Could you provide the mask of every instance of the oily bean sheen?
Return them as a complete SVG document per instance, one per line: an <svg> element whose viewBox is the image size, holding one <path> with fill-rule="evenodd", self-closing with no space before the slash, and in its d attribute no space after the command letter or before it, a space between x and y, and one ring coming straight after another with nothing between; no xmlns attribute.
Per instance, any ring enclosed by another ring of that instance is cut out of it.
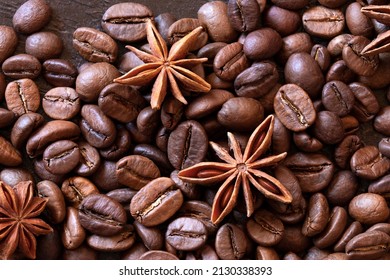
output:
<svg viewBox="0 0 390 280"><path fill-rule="evenodd" d="M45 149L49 144L59 140L74 140L78 138L80 134L80 128L75 124L73 122L60 120L54 120L48 122L42 126L31 135L28 140L26 146L26 150L29 157L33 158L43 153Z"/></svg>
<svg viewBox="0 0 390 280"><path fill-rule="evenodd" d="M300 87L294 84L286 84L281 87L277 93L274 100L274 109L276 114L281 122L289 129L296 132L305 130L306 129L313 124L316 118L316 113L312 102L310 98L304 90Z"/></svg>
<svg viewBox="0 0 390 280"><path fill-rule="evenodd" d="M348 209L350 215L356 220L364 224L372 225L378 223L386 221L389 215L389 209L387 205L386 201L384 197L378 194L372 193L362 193L352 199L349 204Z"/></svg>
<svg viewBox="0 0 390 280"><path fill-rule="evenodd" d="M183 202L183 196L181 192L170 178L161 177L151 181L140 190L137 193L133 198L130 205L130 210L131 214L137 221L146 226L150 226L159 225L174 215L181 206Z"/></svg>
<svg viewBox="0 0 390 280"><path fill-rule="evenodd" d="M215 244L215 248L218 255L220 259L225 260L238 260L243 258L246 252L248 243L247 238L243 230L236 225L230 223L226 223L220 227L216 235Z"/></svg>
<svg viewBox="0 0 390 280"><path fill-rule="evenodd" d="M48 3L44 0L28 0L18 8L13 16L13 20L12 21L14 28L17 32L28 34L34 33L44 27L51 20L52 10Z"/></svg>
<svg viewBox="0 0 390 280"><path fill-rule="evenodd" d="M243 51L246 56L247 57L252 60L262 60L270 58L276 54L280 50L282 46L282 39L280 35L274 30L268 27L264 27L251 32L246 36L243 46Z"/></svg>
<svg viewBox="0 0 390 280"><path fill-rule="evenodd" d="M80 27L75 30L73 34L73 46L78 53L84 58L88 61L93 62L107 62L111 63L115 61L117 56L118 51L118 47L116 43L110 36L103 32L93 28L84 27Z"/></svg>
<svg viewBox="0 0 390 280"><path fill-rule="evenodd" d="M259 5L256 0L228 0L228 8L227 12L231 23L234 29L240 32L250 32L256 29L260 22L260 9Z"/></svg>
<svg viewBox="0 0 390 280"><path fill-rule="evenodd" d="M61 140L53 143L48 146L45 150L43 154L43 159L45 164L45 168L50 172L54 174L67 174L76 167L79 162L80 154L79 149L77 144L72 141L66 140Z"/></svg>
<svg viewBox="0 0 390 280"><path fill-rule="evenodd" d="M18 116L28 113L32 112L36 112L39 108L40 104L40 95L38 87L35 82L30 79L26 78L10 82L7 86L5 93L5 97L7 108L13 112Z"/></svg>
<svg viewBox="0 0 390 280"><path fill-rule="evenodd" d="M57 87L47 91L42 100L42 105L43 109L47 115L53 119L68 120L74 117L79 113L81 106L79 97L77 93L73 88L69 87Z"/></svg>
<svg viewBox="0 0 390 280"><path fill-rule="evenodd" d="M88 143L97 148L104 148L109 146L115 141L116 133L116 128L113 122L102 112L100 108L96 105L87 104L82 107L81 112L82 120L81 118L80 125L81 131L84 137Z"/></svg>
<svg viewBox="0 0 390 280"><path fill-rule="evenodd" d="M120 203L104 194L91 194L84 199L81 203L79 207L79 217L81 225L86 229L92 233L97 234L103 236L111 236L116 234L123 230L124 225L127 219L126 213L124 209Z"/></svg>
<svg viewBox="0 0 390 280"><path fill-rule="evenodd" d="M131 155L121 158L116 164L116 174L118 178L118 182L130 188L135 190L139 190L152 180L160 177L160 172L158 168L153 161L144 156L136 155Z"/></svg>
<svg viewBox="0 0 390 280"><path fill-rule="evenodd" d="M88 179L83 177L76 176L68 178L62 182L61 190L64 196L67 203L73 207L78 208L83 199L92 194L97 194L100 192L95 185Z"/></svg>
<svg viewBox="0 0 390 280"><path fill-rule="evenodd" d="M322 90L322 104L326 109L335 113L340 117L345 116L350 112L354 104L355 99L354 94L350 88L344 83L340 81L333 81L325 84Z"/></svg>
<svg viewBox="0 0 390 280"><path fill-rule="evenodd" d="M191 166L204 160L207 152L208 146L208 138L205 130L198 122L190 120L180 123L175 130L171 132L168 140L168 144L167 148L168 158L171 164L177 169L183 169Z"/></svg>
<svg viewBox="0 0 390 280"><path fill-rule="evenodd" d="M38 196L44 198L48 199L45 210L45 214L48 218L53 224L58 224L62 222L65 218L66 212L66 206L63 194L58 186L53 182L44 180L37 183Z"/></svg>
<svg viewBox="0 0 390 280"><path fill-rule="evenodd" d="M311 196L309 201L306 218L302 227L302 233L306 236L313 236L323 231L327 224L330 215L329 206L326 197L321 193L316 193Z"/></svg>
<svg viewBox="0 0 390 280"><path fill-rule="evenodd" d="M168 226L165 236L166 241L174 248L178 250L188 251L192 251L200 248L206 243L207 239L207 230L204 224L198 220L194 218L181 217L172 221Z"/></svg>
<svg viewBox="0 0 390 280"><path fill-rule="evenodd" d="M104 114L114 119L125 123L130 122L136 119L141 110L146 106L146 102L144 98L140 95L139 91L133 87L116 83L113 83L106 86L101 92L98 100L98 104Z"/></svg>
<svg viewBox="0 0 390 280"><path fill-rule="evenodd" d="M0 148L1 146L0 155L0 164L7 166L17 166L21 164L22 162L22 158L20 152L6 139L0 136Z"/></svg>
<svg viewBox="0 0 390 280"><path fill-rule="evenodd" d="M310 8L304 12L303 17L302 15L303 26L310 35L326 39L330 39L338 35L343 31L345 24L345 20L344 15L341 10L331 9L321 6L316 6Z"/></svg>
<svg viewBox="0 0 390 280"><path fill-rule="evenodd" d="M128 3L120 3L113 5L107 9L103 15L101 24L104 31L113 38L120 41L131 42L138 41L146 37L146 21L153 19L153 14L151 10L144 5L137 3L130 2Z"/></svg>
<svg viewBox="0 0 390 280"><path fill-rule="evenodd" d="M370 146L366 146L356 151L352 156L350 161L351 169L358 177L366 179L373 180L377 179L387 173L390 168L390 159L389 159L381 154L376 146Z"/></svg>
<svg viewBox="0 0 390 280"><path fill-rule="evenodd" d="M12 27L4 25L0 25L0 63L1 63L13 54L17 46L18 40L18 39L17 35L15 31Z"/></svg>
<svg viewBox="0 0 390 280"><path fill-rule="evenodd" d="M13 79L21 79L25 78L34 79L38 77L41 72L41 68L42 68L41 64L37 58L29 54L18 54L8 58L3 62L2 66L2 70L5 75Z"/></svg>
<svg viewBox="0 0 390 280"><path fill-rule="evenodd" d="M34 183L34 178L32 172L24 168L18 167L11 168L13 167L9 168L3 168L1 172L0 173L0 181L2 181L6 184L10 186L16 185L20 182L25 181L33 181Z"/></svg>
<svg viewBox="0 0 390 280"><path fill-rule="evenodd" d="M86 237L86 232L82 225L81 225L77 209L73 207L66 207L66 215L65 220L63 224L63 230L61 233L61 237L62 243L67 250L73 250L79 247L84 241Z"/></svg>
<svg viewBox="0 0 390 280"><path fill-rule="evenodd" d="M71 61L63 59L59 59L53 58L55 59L49 59L42 63L42 72L43 76L48 83L56 87L70 87L74 85L78 73L77 69Z"/></svg>
<svg viewBox="0 0 390 280"><path fill-rule="evenodd" d="M361 233L350 240L347 244L345 249L347 254L350 259L377 259L386 254L389 248L390 244L390 236L382 231L374 231Z"/></svg>
<svg viewBox="0 0 390 280"><path fill-rule="evenodd" d="M44 117L41 115L37 113L26 113L19 117L15 123L11 131L11 142L16 148L20 149L22 145L26 142L29 137L39 126L43 125L44 121Z"/></svg>
<svg viewBox="0 0 390 280"><path fill-rule="evenodd" d="M301 20L300 16L297 12L286 9L281 8L275 5L273 5L264 10L263 15L263 21L264 25L273 29L278 32L281 36L285 36L293 34L297 31L301 24Z"/></svg>
<svg viewBox="0 0 390 280"><path fill-rule="evenodd" d="M48 59L55 58L59 57L61 55L63 48L63 43L60 37L56 33L48 31L41 31L43 32L38 32L31 35L27 37L25 47L26 53L31 55L35 57L40 61L44 61Z"/></svg>
<svg viewBox="0 0 390 280"><path fill-rule="evenodd" d="M248 220L246 226L249 236L258 244L264 246L272 246L278 243L281 239L283 234L284 228L282 221L276 217L270 212L266 210L258 210L253 215L252 219Z"/></svg>
<svg viewBox="0 0 390 280"><path fill-rule="evenodd" d="M88 246L98 251L107 252L118 252L126 250L132 247L135 241L135 236L134 227L131 225L125 225L122 231L112 236L102 236L95 234L90 236L86 239Z"/></svg>

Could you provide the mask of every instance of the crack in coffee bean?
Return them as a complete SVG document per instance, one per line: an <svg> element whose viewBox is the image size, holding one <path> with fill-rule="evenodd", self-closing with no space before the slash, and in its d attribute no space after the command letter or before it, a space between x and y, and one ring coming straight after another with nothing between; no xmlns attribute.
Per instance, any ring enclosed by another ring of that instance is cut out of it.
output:
<svg viewBox="0 0 390 280"><path fill-rule="evenodd" d="M310 126L309 125L303 113L300 111L298 107L294 105L292 101L289 99L284 91L281 91L281 98L282 102L286 105L293 111L300 123L306 127Z"/></svg>

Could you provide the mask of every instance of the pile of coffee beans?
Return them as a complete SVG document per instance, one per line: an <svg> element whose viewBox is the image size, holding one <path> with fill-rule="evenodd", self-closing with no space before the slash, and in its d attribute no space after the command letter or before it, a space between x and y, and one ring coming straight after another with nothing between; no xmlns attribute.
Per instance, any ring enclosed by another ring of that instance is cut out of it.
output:
<svg viewBox="0 0 390 280"><path fill-rule="evenodd" d="M33 181L37 196L49 198L41 218L52 226L53 233L37 237L37 259L44 259L309 259L390 259L390 215L389 211L390 173L390 10L388 0L295 0L234 0L202 2L196 14L191 18L178 18L168 10L160 15L143 4L128 2L112 4L99 14L93 13L97 24L72 27L72 39L65 35L70 30L66 22L58 23L55 31L47 28L59 12L46 0L30 0L17 7L12 7L12 25L0 25L0 180L12 187L21 181ZM228 148L227 132L232 132L244 148L253 130L271 113L275 116L274 131L269 154L287 153L287 157L277 166L264 170L279 180L294 197L289 205L267 199L253 187L255 213L247 218L242 189L235 208L219 225L210 222L211 204L220 185L202 186L184 182L178 176L179 171L200 162L219 160L209 145L209 140ZM134 53L127 51L126 44L149 52L144 23L151 19L169 46L197 27L203 25L204 31L190 50L189 57L206 57L208 61L191 69L212 85L211 92L200 94L182 90L188 105L181 103L168 93L160 110L152 110L149 104L152 84L141 87L113 83L114 79L143 63ZM73 52L73 58L63 58L63 51ZM14 259L25 258L16 251Z"/></svg>

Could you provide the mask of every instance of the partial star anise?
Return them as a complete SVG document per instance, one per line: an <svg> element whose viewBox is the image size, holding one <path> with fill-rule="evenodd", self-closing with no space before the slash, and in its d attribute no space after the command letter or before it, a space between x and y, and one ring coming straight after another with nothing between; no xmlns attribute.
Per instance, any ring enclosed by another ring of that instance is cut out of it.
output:
<svg viewBox="0 0 390 280"><path fill-rule="evenodd" d="M12 188L4 183L0 181L0 259L9 259L18 247L27 258L35 259L36 255L36 241L35 236L52 232L52 228L42 220L36 217L45 209L47 199L36 197L33 196L33 187L31 181L20 182Z"/></svg>
<svg viewBox="0 0 390 280"><path fill-rule="evenodd" d="M250 217L254 210L253 200L254 201L251 189L251 184L266 197L278 201L285 203L291 203L292 197L288 190L277 179L261 170L261 168L275 165L286 157L286 153L274 155L259 159L270 146L274 124L274 118L271 114L256 128L250 137L243 155L239 143L232 133L228 133L228 143L233 155L230 155L226 149L211 141L210 144L220 159L227 163L215 162L203 162L182 170L178 174L179 178L187 182L204 185L211 185L219 182L223 182L215 196L212 207L211 221L216 224L220 222L232 211L236 204L240 188L242 187L247 211L247 216Z"/></svg>
<svg viewBox="0 0 390 280"><path fill-rule="evenodd" d="M181 102L187 105L187 102L183 96L180 88L194 92L207 92L212 88L204 79L188 69L203 62L207 61L207 58L197 58L185 59L188 53L190 48L198 38L204 27L198 27L178 41L173 44L169 52L166 43L151 21L148 21L146 25L147 39L151 50L151 54L137 49L131 46L126 47L142 60L145 64L136 67L131 70L119 78L114 79L114 82L136 86L143 86L148 84L153 80L155 80L152 90L151 99L151 107L154 109L160 109L162 103L167 93L169 83L169 91L172 92L173 96Z"/></svg>

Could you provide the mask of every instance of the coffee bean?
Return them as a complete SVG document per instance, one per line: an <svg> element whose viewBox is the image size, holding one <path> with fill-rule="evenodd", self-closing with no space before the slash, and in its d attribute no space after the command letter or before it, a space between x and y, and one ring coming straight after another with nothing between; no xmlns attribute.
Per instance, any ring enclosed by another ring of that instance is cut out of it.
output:
<svg viewBox="0 0 390 280"><path fill-rule="evenodd" d="M55 183L50 181L45 180L41 181L37 184L38 196L44 198L48 199L45 210L45 215L51 223L55 224L59 224L65 219L66 211L66 207L64 198L63 194L60 189Z"/></svg>
<svg viewBox="0 0 390 280"><path fill-rule="evenodd" d="M35 57L40 61L44 61L50 59L59 57L61 55L63 48L63 44L62 40L58 35L53 32L47 31L40 31L42 32L35 33L27 37L25 47L26 53Z"/></svg>
<svg viewBox="0 0 390 280"><path fill-rule="evenodd" d="M15 113L9 110L2 108L0 108L0 128L3 128L9 126L13 124L16 118L16 117Z"/></svg>
<svg viewBox="0 0 390 280"><path fill-rule="evenodd" d="M35 82L30 79L21 79L8 83L5 93L5 97L7 106L7 108L13 112L18 116L28 113L32 112L36 112L39 108L40 104L40 95L39 90Z"/></svg>
<svg viewBox="0 0 390 280"><path fill-rule="evenodd" d="M329 255L329 251L317 248L315 246L308 249L306 255L304 256L304 260L320 260L325 258Z"/></svg>
<svg viewBox="0 0 390 280"><path fill-rule="evenodd" d="M160 177L160 172L157 166L149 159L143 156L134 155L130 155L122 158L116 164L116 173L118 180L118 182L135 190L139 190L151 181L156 178Z"/></svg>
<svg viewBox="0 0 390 280"><path fill-rule="evenodd" d="M348 135L336 146L334 154L335 161L338 166L344 169L348 169L350 166L350 160L353 154L359 149L363 146L363 144L359 137L356 135Z"/></svg>
<svg viewBox="0 0 390 280"><path fill-rule="evenodd" d="M382 107L376 116L374 120L374 129L380 133L381 133L386 136L390 136L390 106L384 106L386 107Z"/></svg>
<svg viewBox="0 0 390 280"><path fill-rule="evenodd" d="M279 260L279 258L278 254L275 249L269 247L257 246L256 249L256 259L259 260Z"/></svg>
<svg viewBox="0 0 390 280"><path fill-rule="evenodd" d="M286 0L271 0L271 2L278 6L286 9L297 10L304 8L305 6L309 4L309 1L307 0L290 1Z"/></svg>
<svg viewBox="0 0 390 280"><path fill-rule="evenodd" d="M42 105L43 109L47 115L53 119L68 120L74 117L79 113L81 106L79 97L77 93L73 88L67 87L57 87L47 91L42 100Z"/></svg>
<svg viewBox="0 0 390 280"><path fill-rule="evenodd" d="M318 152L323 149L323 145L321 141L317 138L310 135L305 131L300 131L302 132L295 132L293 135L293 140L298 149L299 149L304 152Z"/></svg>
<svg viewBox="0 0 390 280"><path fill-rule="evenodd" d="M79 149L77 144L72 141L66 140L60 140L48 145L43 154L43 160L45 164L45 168L50 172L54 174L64 174L68 173L72 170L78 165L80 157Z"/></svg>
<svg viewBox="0 0 390 280"><path fill-rule="evenodd" d="M354 82L352 81L356 79L356 73L349 68L348 67L344 60L338 60L331 65L326 75L326 82L330 82L336 80L341 81L345 83L349 83Z"/></svg>
<svg viewBox="0 0 390 280"><path fill-rule="evenodd" d="M1 63L13 54L16 49L18 41L18 38L16 33L14 29L11 27L4 25L0 25L0 63Z"/></svg>
<svg viewBox="0 0 390 280"><path fill-rule="evenodd" d="M161 112L160 116L162 125L166 128L171 131L177 126L180 121L183 114L184 108L184 104L175 98L169 98L165 100L161 108Z"/></svg>
<svg viewBox="0 0 390 280"><path fill-rule="evenodd" d="M341 55L342 53L343 48L353 37L353 35L348 33L345 33L338 35L331 39L328 44L327 47L327 49L331 56L336 57Z"/></svg>
<svg viewBox="0 0 390 280"><path fill-rule="evenodd" d="M30 181L34 182L35 180L33 176L32 172L24 168L19 167L15 167L13 168L3 168L1 172L0 173L0 181L10 186L13 186L23 181Z"/></svg>
<svg viewBox="0 0 390 280"><path fill-rule="evenodd" d="M355 99L354 94L350 88L344 83L340 81L333 81L325 84L322 90L322 103L326 109L335 113L341 117L346 116L351 110L354 104Z"/></svg>
<svg viewBox="0 0 390 280"><path fill-rule="evenodd" d="M218 255L220 259L227 260L231 259L232 260L237 260L241 259L245 256L247 248L247 238L245 235L244 231L237 226L229 223L226 223L220 227L216 235L215 244L215 248Z"/></svg>
<svg viewBox="0 0 390 280"><path fill-rule="evenodd" d="M281 241L277 244L276 249L280 252L293 252L298 254L301 252L305 252L309 247L312 243L311 243L309 238L305 236L301 233L301 225L287 225L286 224L284 233Z"/></svg>
<svg viewBox="0 0 390 280"><path fill-rule="evenodd" d="M148 250L159 250L163 249L164 243L164 237L162 231L157 227L145 226L138 222L139 221L134 221L134 224L133 224L137 234L140 238L145 246Z"/></svg>
<svg viewBox="0 0 390 280"><path fill-rule="evenodd" d="M98 251L107 252L118 252L126 250L130 248L134 244L135 240L135 236L134 227L131 225L125 225L122 231L112 236L102 236L95 234L87 237L86 241L89 246L94 249Z"/></svg>
<svg viewBox="0 0 390 280"><path fill-rule="evenodd" d="M318 234L322 232L325 228L327 224L328 220L330 216L329 205L327 200L325 196L321 193L314 193L310 198L307 211L306 218L302 227L302 233L306 236L313 236Z"/></svg>
<svg viewBox="0 0 390 280"><path fill-rule="evenodd" d="M122 231L127 219L125 211L121 204L108 196L103 194L91 194L84 199L79 206L79 217L81 225L86 229L92 233L97 234L103 236L111 236L116 234Z"/></svg>
<svg viewBox="0 0 390 280"><path fill-rule="evenodd" d="M131 214L137 221L146 226L152 226L161 224L172 216L181 206L183 202L183 197L180 190L176 187L174 182L170 179L165 177L161 177L151 181L140 190L138 192L131 201L130 208Z"/></svg>
<svg viewBox="0 0 390 280"><path fill-rule="evenodd" d="M170 25L168 31L168 44L172 45L179 40L201 25L199 20L195 18L181 18ZM190 46L189 51L193 51L198 50L206 44L208 40L208 34L204 28L203 31L198 35L197 40L194 44Z"/></svg>
<svg viewBox="0 0 390 280"><path fill-rule="evenodd" d="M167 12L168 13L164 13L160 14L154 18L156 25L157 28L159 32L165 41L168 41L168 32L169 28L176 20L175 16L171 13Z"/></svg>
<svg viewBox="0 0 390 280"><path fill-rule="evenodd" d="M0 164L7 166L17 166L21 164L22 162L22 158L20 152L6 139L0 136L0 148L1 146L0 155Z"/></svg>
<svg viewBox="0 0 390 280"><path fill-rule="evenodd" d="M116 60L118 51L118 47L116 43L110 36L103 32L93 28L85 27L80 27L75 30L73 34L73 47L82 57L88 61L93 62L106 62L111 63Z"/></svg>
<svg viewBox="0 0 390 280"><path fill-rule="evenodd" d="M103 15L101 24L104 31L111 36L111 37L120 41L131 42L138 41L146 37L146 22L153 19L153 15L152 11L144 5L137 3L130 2L128 3L120 3L113 5L107 9Z"/></svg>
<svg viewBox="0 0 390 280"><path fill-rule="evenodd" d="M114 161L104 160L102 159L100 164L96 171L92 174L91 179L93 183L97 186L99 190L101 190L105 192L111 191L115 189L123 187L118 181L118 179L115 172L116 168L116 162Z"/></svg>
<svg viewBox="0 0 390 280"><path fill-rule="evenodd" d="M389 215L389 209L387 205L386 201L381 195L373 193L363 193L354 197L349 204L348 211L352 218L364 224L372 225L378 223L386 221Z"/></svg>
<svg viewBox="0 0 390 280"><path fill-rule="evenodd" d="M386 233L386 234L390 234L390 224L388 223L378 223L374 225L373 225L366 230L366 232L376 231L380 231Z"/></svg>
<svg viewBox="0 0 390 280"><path fill-rule="evenodd" d="M59 232L55 227L52 232L46 235L39 236L37 239L36 255L36 259L41 260L56 260L60 258L61 258L62 249L62 245Z"/></svg>
<svg viewBox="0 0 390 280"><path fill-rule="evenodd" d="M214 248L206 244L205 246L204 246L200 249L194 252L187 252L185 260L219 260L218 256L215 251Z"/></svg>
<svg viewBox="0 0 390 280"><path fill-rule="evenodd" d="M256 0L228 0L228 7L227 11L231 24L234 29L240 32L250 32L254 30L259 26L260 20L260 9L259 5Z"/></svg>
<svg viewBox="0 0 390 280"><path fill-rule="evenodd" d="M361 233L350 240L347 244L345 249L347 254L349 258L354 259L376 259L384 255L387 251L390 244L390 236L384 232L378 231L373 231L369 232Z"/></svg>
<svg viewBox="0 0 390 280"><path fill-rule="evenodd" d="M71 61L62 59L47 59L42 65L42 70L43 76L48 83L54 86L59 87L72 87L75 83L78 72L77 69Z"/></svg>
<svg viewBox="0 0 390 280"><path fill-rule="evenodd" d="M314 123L316 117L316 113L314 109L313 104L310 98L304 90L300 87L294 84L286 84L280 88L275 97L274 102L274 109L276 114L281 122L289 129L296 132L304 130L310 126Z"/></svg>
<svg viewBox="0 0 390 280"><path fill-rule="evenodd" d="M344 129L343 124L339 116L335 113L331 111L320 111L317 115L313 128L314 136L322 142L326 144L335 144L340 142L344 137Z"/></svg>
<svg viewBox="0 0 390 280"><path fill-rule="evenodd" d="M306 53L310 53L313 46L313 44L311 38L307 33L303 32L298 32L300 33L295 33L287 36L282 39L283 41L282 46L278 54L277 55L278 60L282 63L285 64L290 56L295 53L306 52Z"/></svg>
<svg viewBox="0 0 390 280"><path fill-rule="evenodd" d="M88 176L94 173L98 168L101 162L100 157L98 150L86 142L82 141L78 143L80 154L80 160L78 164L74 170L78 175L83 176Z"/></svg>
<svg viewBox="0 0 390 280"><path fill-rule="evenodd" d="M57 184L61 184L65 179L65 176L63 175L59 175L53 174L46 169L45 166L43 159L40 157L38 158L34 158L33 163L33 168L35 173L38 177L38 178L42 180L46 180L51 181Z"/></svg>
<svg viewBox="0 0 390 280"><path fill-rule="evenodd" d="M301 18L297 12L282 8L275 5L271 5L271 6L265 9L262 15L264 25L273 29L278 32L281 36L285 36L293 34L297 31L301 24Z"/></svg>
<svg viewBox="0 0 390 280"><path fill-rule="evenodd" d="M383 138L378 144L378 148L381 153L385 156L389 158L390 158L390 139L388 136L387 138Z"/></svg>
<svg viewBox="0 0 390 280"><path fill-rule="evenodd" d="M363 232L363 227L361 223L357 221L352 222L350 225L345 231L338 242L334 245L334 251L339 252L343 252L345 251L345 247L348 242L357 235Z"/></svg>
<svg viewBox="0 0 390 280"><path fill-rule="evenodd" d="M336 172L325 193L328 200L331 204L340 206L344 206L349 203L351 199L355 196L359 186L357 177L349 170L341 170Z"/></svg>
<svg viewBox="0 0 390 280"><path fill-rule="evenodd" d="M82 225L81 225L77 209L73 207L66 207L66 215L65 220L63 224L63 229L61 233L62 244L66 249L71 250L78 248L84 241L86 237L86 232Z"/></svg>
<svg viewBox="0 0 390 280"><path fill-rule="evenodd" d="M139 144L134 147L134 152L133 150L134 155L141 155L146 157L152 160L158 167L159 168L162 175L166 174L169 175L173 170L174 169L171 164L168 158L166 153L162 152L161 150L154 146L146 144Z"/></svg>
<svg viewBox="0 0 390 280"><path fill-rule="evenodd" d="M18 8L13 16L13 21L12 19L13 26L16 31L21 33L30 34L40 30L50 21L52 14L52 10L48 3L44 0L29 0L24 3Z"/></svg>
<svg viewBox="0 0 390 280"><path fill-rule="evenodd" d="M113 144L105 148L100 149L100 155L105 159L115 161L113 160L117 160L123 156L129 149L131 145L131 139L129 131L123 126L117 126L117 134L115 140Z"/></svg>
<svg viewBox="0 0 390 280"><path fill-rule="evenodd" d="M352 156L350 161L351 169L357 176L365 179L374 180L382 176L387 173L390 168L390 159L383 157L376 146L366 146L361 148L355 152Z"/></svg>
<svg viewBox="0 0 390 280"><path fill-rule="evenodd" d="M41 72L41 64L37 58L29 54L18 54L8 58L3 62L2 66L2 70L5 75L13 79L34 79L38 77Z"/></svg>
<svg viewBox="0 0 390 280"><path fill-rule="evenodd" d="M67 203L73 207L78 208L81 203L83 199L92 194L99 194L99 191L93 183L89 179L82 177L77 176L68 178L62 182L61 190Z"/></svg>
<svg viewBox="0 0 390 280"><path fill-rule="evenodd" d="M371 20L371 19L364 15L361 11L362 6L359 2L354 2L349 4L345 12L346 25L351 33L352 34L356 36L364 36L368 38L369 38L373 35L374 31L374 26Z"/></svg>
<svg viewBox="0 0 390 280"><path fill-rule="evenodd" d="M62 257L65 260L96 260L97 258L97 251L94 250L85 244L86 245L83 244L78 247L78 248L71 250L64 250Z"/></svg>
<svg viewBox="0 0 390 280"><path fill-rule="evenodd" d="M167 242L176 249L186 251L192 251L200 248L206 243L207 239L207 230L204 224L198 220L193 218L182 217L176 219L169 223L165 236Z"/></svg>
<svg viewBox="0 0 390 280"><path fill-rule="evenodd" d="M331 57L329 52L327 48L325 46L318 44L317 44L313 46L313 47L310 54L313 57L320 67L320 68L322 71L326 71L330 65L331 61Z"/></svg>
<svg viewBox="0 0 390 280"><path fill-rule="evenodd" d="M264 27L251 32L247 35L243 45L243 51L246 57L252 60L263 60L268 59L275 55L282 47L282 39L280 35L274 30L268 27Z"/></svg>
<svg viewBox="0 0 390 280"><path fill-rule="evenodd" d="M177 169L183 169L191 166L204 160L208 149L208 138L206 133L204 129L198 122L189 120L191 121L186 121L179 124L175 130L171 132L168 141L167 152L170 163Z"/></svg>

